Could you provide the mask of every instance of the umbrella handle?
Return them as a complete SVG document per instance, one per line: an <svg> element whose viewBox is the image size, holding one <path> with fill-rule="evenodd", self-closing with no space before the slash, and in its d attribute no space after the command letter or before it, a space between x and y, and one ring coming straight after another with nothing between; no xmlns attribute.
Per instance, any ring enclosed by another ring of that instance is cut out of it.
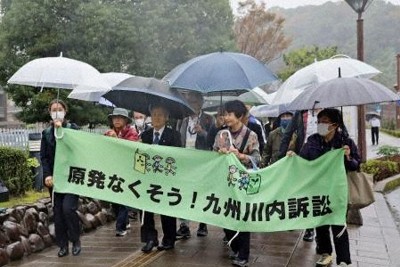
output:
<svg viewBox="0 0 400 267"><path fill-rule="evenodd" d="M230 131L226 129L224 129L220 131L220 138L222 138L222 136L225 132L226 133L228 134L229 144L230 142L230 147L234 146L233 145L232 137Z"/></svg>
<svg viewBox="0 0 400 267"><path fill-rule="evenodd" d="M64 135L64 133L62 129L62 127L58 128L55 128L54 133L55 138L58 139L62 139ZM61 131L61 134L59 135L57 135L57 131Z"/></svg>

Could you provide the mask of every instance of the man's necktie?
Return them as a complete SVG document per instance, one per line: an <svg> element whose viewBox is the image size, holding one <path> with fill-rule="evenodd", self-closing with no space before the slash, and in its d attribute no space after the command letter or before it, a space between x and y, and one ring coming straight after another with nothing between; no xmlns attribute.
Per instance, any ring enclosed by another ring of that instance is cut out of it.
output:
<svg viewBox="0 0 400 267"><path fill-rule="evenodd" d="M154 132L154 135L153 144L158 144L160 140L159 135L160 137L160 133L158 132Z"/></svg>

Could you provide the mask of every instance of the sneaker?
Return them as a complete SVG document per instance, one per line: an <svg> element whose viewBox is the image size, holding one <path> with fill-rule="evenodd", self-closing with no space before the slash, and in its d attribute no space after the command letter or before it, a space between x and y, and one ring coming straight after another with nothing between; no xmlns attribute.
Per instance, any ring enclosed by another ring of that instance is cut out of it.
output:
<svg viewBox="0 0 400 267"><path fill-rule="evenodd" d="M208 232L207 225L203 223L201 223L200 222L199 227L197 231L197 236L201 237L209 235L208 234Z"/></svg>
<svg viewBox="0 0 400 267"><path fill-rule="evenodd" d="M307 242L312 242L314 239L314 230L312 229L306 229L304 234L303 236L303 240Z"/></svg>
<svg viewBox="0 0 400 267"><path fill-rule="evenodd" d="M130 223L129 222L126 226L126 229L130 229L131 227Z"/></svg>
<svg viewBox="0 0 400 267"><path fill-rule="evenodd" d="M181 222L180 227L176 233L176 239L185 239L190 237L191 236L189 227L184 223L182 223Z"/></svg>
<svg viewBox="0 0 400 267"><path fill-rule="evenodd" d="M127 233L127 231L116 231L116 236L119 237L125 236Z"/></svg>
<svg viewBox="0 0 400 267"><path fill-rule="evenodd" d="M328 266L332 261L332 256L329 254L325 253L323 254L322 254L320 258L316 263L317 266Z"/></svg>
<svg viewBox="0 0 400 267"><path fill-rule="evenodd" d="M249 266L248 260L246 259L241 259L237 258L233 260L232 261L232 265L236 266L245 267Z"/></svg>

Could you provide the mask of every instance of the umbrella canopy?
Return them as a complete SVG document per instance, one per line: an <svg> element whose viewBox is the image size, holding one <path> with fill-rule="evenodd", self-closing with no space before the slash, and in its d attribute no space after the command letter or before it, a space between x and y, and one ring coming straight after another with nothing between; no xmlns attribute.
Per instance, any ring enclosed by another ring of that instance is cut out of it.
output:
<svg viewBox="0 0 400 267"><path fill-rule="evenodd" d="M276 105L274 104L268 105L270 104L266 105L261 105L252 107L249 112L254 116L263 118L266 117L277 117L281 114L288 111L292 111L288 109L288 104L280 104Z"/></svg>
<svg viewBox="0 0 400 267"><path fill-rule="evenodd" d="M266 84L277 79L274 73L267 68L263 63L248 55L239 53L227 52L215 52L194 58L176 67L162 79L167 81L172 88L183 89L197 91L206 94L216 92L228 92L240 94L258 86Z"/></svg>
<svg viewBox="0 0 400 267"><path fill-rule="evenodd" d="M149 106L156 104L161 104L168 108L171 117L179 119L186 117L194 113L192 109L185 99L176 91L170 89L170 88L166 83L154 78L149 78L137 76L129 78L114 86L112 90L103 95L103 97L118 107L121 107L130 110L134 110L144 114L150 115Z"/></svg>
<svg viewBox="0 0 400 267"><path fill-rule="evenodd" d="M106 103L106 105L110 105L111 104L100 97L112 89L110 88L106 90L102 90L101 88L76 88L70 93L68 97L81 100L98 102L101 104ZM109 72L107 73L101 73L101 75L108 83L111 87L113 87L121 82L126 79L134 76L130 74L117 72Z"/></svg>
<svg viewBox="0 0 400 267"><path fill-rule="evenodd" d="M337 78L321 83L318 85L314 85L305 90L290 103L288 107L291 110L305 110L317 108L324 108L344 106L352 106L376 103L385 102L396 101L400 99L399 95L398 95L386 87L381 84L371 80L363 78L356 78Z"/></svg>
<svg viewBox="0 0 400 267"><path fill-rule="evenodd" d="M274 97L275 93L268 94L265 91L258 87L255 88L247 92L240 95L239 95L238 99L245 103L245 104L256 105L270 104Z"/></svg>
<svg viewBox="0 0 400 267"><path fill-rule="evenodd" d="M338 78L340 69L340 77L349 77L370 78L380 73L380 71L373 67L361 61L350 58L346 56L339 55L331 58L320 61L317 61L297 71L284 82L279 88L276 96L272 103L276 104L289 103L294 99L305 89L310 87L310 85L316 84L333 79Z"/></svg>
<svg viewBox="0 0 400 267"><path fill-rule="evenodd" d="M111 86L107 82L94 67L84 62L60 56L61 57L48 57L36 59L29 62L22 66L8 81L8 83L13 84L25 85L43 88L42 87L68 89L96 90L110 90Z"/></svg>
<svg viewBox="0 0 400 267"><path fill-rule="evenodd" d="M268 94L260 88L256 87L254 89L242 94L238 96L225 95L221 96L219 95L205 96L204 99L203 110L210 111L215 111L218 107L222 106L224 102L235 100L239 100L246 104L252 105L253 106L269 104L272 100L275 94L275 93Z"/></svg>
<svg viewBox="0 0 400 267"><path fill-rule="evenodd" d="M380 113L374 111L370 111L365 113L366 119L367 121L374 117L376 117L380 119L381 119L381 117Z"/></svg>

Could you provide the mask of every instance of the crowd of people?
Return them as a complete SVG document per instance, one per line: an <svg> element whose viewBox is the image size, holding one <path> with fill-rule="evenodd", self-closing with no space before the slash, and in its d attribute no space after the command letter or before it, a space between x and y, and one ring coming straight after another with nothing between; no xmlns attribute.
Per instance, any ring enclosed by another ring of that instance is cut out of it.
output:
<svg viewBox="0 0 400 267"><path fill-rule="evenodd" d="M127 109L115 108L109 116L110 129L105 132L105 136L156 145L171 146L230 153L236 156L245 167L250 169L269 166L283 157L297 155L308 160L313 160L333 149L344 149L345 155L343 160L346 170L353 171L359 169L360 159L356 146L348 134L340 112L336 109L326 109L315 111L282 111L274 123L270 122L265 128L258 119L249 114L249 107L239 100L229 101L219 108L214 116L202 112L203 97L200 93L190 92L184 95L195 112L194 114L178 121L174 127L168 124L169 118L169 108L157 103L149 107L150 117L135 111L130 115ZM48 106L52 124L42 133L41 157L44 177L44 183L49 190L54 203L54 213L56 242L59 247L58 256L63 257L69 255L69 243L72 242L72 255L77 256L81 251L80 233L81 229L77 213L79 196L72 194L63 194L52 191L55 150L56 143L54 133L56 128L63 127L78 129L75 124L67 122L66 117L68 109L62 100L52 100ZM191 237L189 220L161 215L161 223L163 235L160 243L154 219L154 214L145 210L139 214L142 222L140 229L143 253L149 253L155 248L162 250L174 249L176 240ZM332 231L337 263L340 266L349 266L351 261L348 235L345 226L325 225L315 228L316 236L317 252L321 257L316 264L320 266L328 266L332 261L332 248L330 231ZM251 233L247 232L237 233L229 229L223 229L225 234L224 241L230 241L230 251L229 255L234 266L249 266ZM129 227L129 212L140 213L134 209L117 203L112 203L116 218L115 228L117 237L125 236ZM196 235L203 238L208 235L207 225L203 222L199 222ZM314 241L314 229L306 229L303 239L310 242ZM229 142L220 135L220 131L229 131L231 138ZM378 136L374 141L378 142Z"/></svg>

